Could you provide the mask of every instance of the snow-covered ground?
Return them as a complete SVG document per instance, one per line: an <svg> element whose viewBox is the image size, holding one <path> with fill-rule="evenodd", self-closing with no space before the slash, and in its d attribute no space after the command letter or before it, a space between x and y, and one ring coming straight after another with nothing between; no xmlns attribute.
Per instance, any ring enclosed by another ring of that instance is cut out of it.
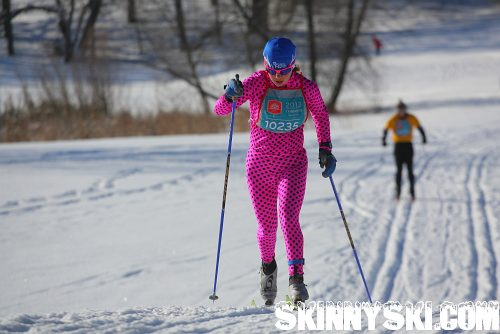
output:
<svg viewBox="0 0 500 334"><path fill-rule="evenodd" d="M234 138L217 295L221 298L214 304L208 298L212 291L228 134L215 135L136 138L40 143L0 144L0 332L20 331L129 332L278 332L273 309L248 307L254 298L259 305L258 272L260 262L255 238L256 224L246 187L244 165L249 134L236 134ZM408 301L461 302L472 300L498 300L500 267L500 160L500 47L486 43L484 47L432 51L432 47L416 50L389 52L374 60L383 81L379 93L388 104L404 98L427 131L429 142L425 147L416 133L415 171L417 178L417 202L410 202L406 187L399 203L393 200L394 169L391 148L380 146L382 128L390 113L332 117L333 150L339 162L334 177L373 299L383 302L390 300ZM311 123L307 125L305 145L309 155L309 174L301 221L305 238L306 280L312 300L350 301L367 300L329 181L322 178L317 163L317 145ZM287 290L286 261L282 236L278 231L277 251L279 299L283 300ZM496 38L485 33L484 38Z"/></svg>
<svg viewBox="0 0 500 334"><path fill-rule="evenodd" d="M208 331L216 329L242 331L250 325L265 331L276 330L273 310L244 309L254 299L259 301L257 286L259 260L255 238L255 222L244 180L244 161L248 140L246 134L237 134L234 140L218 290L220 300L213 304L208 299L212 288L227 140L225 135L166 137L0 145L0 228L0 270L0 332L16 329L118 331L181 330ZM417 200L413 205L405 195L399 203L392 199L394 169L390 149L380 147L380 131L387 114L333 119L335 153L339 161L335 179L373 298L380 301L392 299L403 301L429 300L438 303L445 301L494 300L498 298L500 216L500 138L498 105L461 106L416 110L429 135L429 145L416 145ZM310 128L305 136L310 160L307 193L301 217L305 237L306 277L312 298L322 300L365 300L365 295L329 183L321 177L317 164L314 132ZM286 293L285 255L280 235L276 258L281 269L279 280L280 298Z"/></svg>

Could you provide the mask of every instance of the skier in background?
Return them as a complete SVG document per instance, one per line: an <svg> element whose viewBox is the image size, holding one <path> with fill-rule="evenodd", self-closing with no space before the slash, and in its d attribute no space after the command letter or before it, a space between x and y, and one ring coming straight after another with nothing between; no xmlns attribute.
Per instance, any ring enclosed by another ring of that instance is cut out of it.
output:
<svg viewBox="0 0 500 334"><path fill-rule="evenodd" d="M275 258L276 233L279 219L285 243L288 261L289 291L291 299L295 302L307 300L309 296L304 281L303 235L299 221L299 216L305 192L307 171L307 156L304 147L304 124L310 112L315 125L319 149L319 163L321 168L325 168L322 174L327 179L336 169L336 160L331 151L330 122L327 110L316 83L305 78L299 71L295 63L296 48L290 39L276 36L267 42L263 51L265 70L256 71L242 82L232 79L228 83L224 94L216 102L214 112L218 115L226 115L230 113L233 99L238 107L250 100L250 145L246 159L246 168L247 184L257 221L257 237L261 260L261 294L267 305L273 305L277 292L277 264Z"/></svg>
<svg viewBox="0 0 500 334"><path fill-rule="evenodd" d="M412 142L412 130L414 126L420 131L422 138L422 143L426 144L427 140L424 130L419 121L414 115L408 113L406 104L400 100L396 107L397 107L397 113L392 116L387 122L383 131L382 142L383 147L387 145L386 138L388 130L392 130L393 134L392 138L395 144L394 147L394 153L397 170L395 180L396 178L396 199L400 199L401 190L402 172L403 164L406 164L408 172L408 176L410 184L410 193L412 200L415 200L415 179L413 171L413 158L414 152Z"/></svg>
<svg viewBox="0 0 500 334"><path fill-rule="evenodd" d="M375 50L377 56L380 55L381 50L383 46L383 45L380 39L374 34L372 34L372 42L374 46Z"/></svg>

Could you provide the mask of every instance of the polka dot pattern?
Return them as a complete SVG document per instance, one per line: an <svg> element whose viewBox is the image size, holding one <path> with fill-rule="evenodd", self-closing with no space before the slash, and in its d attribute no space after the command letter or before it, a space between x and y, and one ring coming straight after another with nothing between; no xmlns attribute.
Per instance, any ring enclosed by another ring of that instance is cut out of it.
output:
<svg viewBox="0 0 500 334"><path fill-rule="evenodd" d="M247 184L258 224L257 233L257 239L262 261L268 263L272 261L275 255L276 233L279 220L285 243L288 260L299 259L303 258L303 237L299 221L299 216L303 201L306 186L307 166L307 158L306 153L304 149L299 153L294 155L278 156L260 154L251 150L247 153ZM303 266L298 264L298 273L303 275ZM294 272L293 266L289 266L289 272L292 276Z"/></svg>
<svg viewBox="0 0 500 334"><path fill-rule="evenodd" d="M257 126L261 104L268 87L276 88L266 71L257 71L243 81L244 91L243 96L237 100L237 108L247 101L250 101L250 146L246 161L247 177L247 183L258 225L257 232L257 237L261 258L265 262L271 262L275 255L276 234L279 221L284 236L287 256L288 260L303 259L303 237L299 221L300 212L305 192L307 171L307 157L303 145L304 141L303 126L291 132L283 133L276 133L265 130ZM302 88L308 109L315 124L318 143L331 141L329 116L317 84L298 73L294 72L284 88ZM222 95L215 104L214 111L217 115L228 115L231 111L231 104ZM303 265L296 265L298 274L303 274ZM294 274L294 265L288 267L290 276Z"/></svg>
<svg viewBox="0 0 500 334"><path fill-rule="evenodd" d="M243 81L244 91L243 95L237 101L236 105L239 107L247 101L250 101L250 147L259 152L277 154L292 154L299 151L303 148L304 135L302 126L294 131L286 133L276 133L265 130L257 126L261 104L268 87L273 88L277 88L270 79L266 71L257 71ZM330 123L328 113L317 84L298 73L294 72L284 88L302 88L308 109L315 125L318 143L331 141L330 134ZM214 112L218 115L228 115L231 111L231 102L226 101L223 94L217 101L214 108Z"/></svg>

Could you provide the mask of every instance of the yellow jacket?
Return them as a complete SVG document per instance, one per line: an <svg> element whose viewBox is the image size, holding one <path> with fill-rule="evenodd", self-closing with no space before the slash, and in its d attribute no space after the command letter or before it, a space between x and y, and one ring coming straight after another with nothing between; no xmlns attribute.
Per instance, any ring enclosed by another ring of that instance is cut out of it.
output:
<svg viewBox="0 0 500 334"><path fill-rule="evenodd" d="M392 138L395 143L401 143L412 142L413 136L412 132L414 127L419 129L420 125L419 121L413 114L406 113L405 117L401 117L397 114L393 115L387 122L385 126L385 130L392 130Z"/></svg>

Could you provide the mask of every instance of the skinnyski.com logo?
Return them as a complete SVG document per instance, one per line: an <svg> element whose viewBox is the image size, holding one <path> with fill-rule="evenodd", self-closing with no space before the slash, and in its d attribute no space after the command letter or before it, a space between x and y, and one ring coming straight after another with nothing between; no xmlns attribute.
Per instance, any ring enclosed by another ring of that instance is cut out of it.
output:
<svg viewBox="0 0 500 334"><path fill-rule="evenodd" d="M312 301L305 304L299 303L298 308L283 302L277 303L275 310L275 314L278 320L274 325L280 330L375 330L383 328L387 330L455 330L496 331L500 330L499 315L499 301L479 302L467 302L458 304L444 302L434 311L432 301L402 304L398 302L390 302L383 304L376 302L372 304L368 303L361 303L321 301Z"/></svg>

